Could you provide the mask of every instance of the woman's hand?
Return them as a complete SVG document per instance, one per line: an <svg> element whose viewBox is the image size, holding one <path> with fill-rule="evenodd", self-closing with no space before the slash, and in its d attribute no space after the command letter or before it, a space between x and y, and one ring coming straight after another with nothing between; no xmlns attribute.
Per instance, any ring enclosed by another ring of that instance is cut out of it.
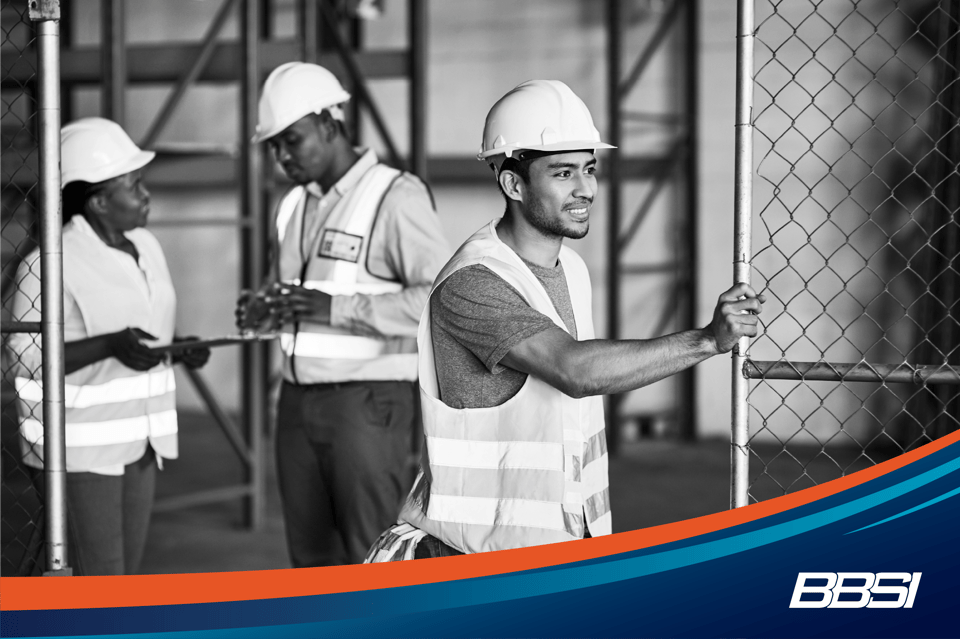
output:
<svg viewBox="0 0 960 639"><path fill-rule="evenodd" d="M124 365L134 370L141 371L146 371L160 364L164 359L164 354L156 352L151 349L141 341L142 339L153 340L158 339L140 328L129 327L107 336L107 346L110 356L117 358Z"/></svg>
<svg viewBox="0 0 960 639"><path fill-rule="evenodd" d="M191 369L195 369L203 367L207 362L210 356L210 349L205 347L195 347L173 353L172 359L173 363L181 363ZM195 336L189 336L187 337L174 337L174 343L188 341L198 340L199 338Z"/></svg>

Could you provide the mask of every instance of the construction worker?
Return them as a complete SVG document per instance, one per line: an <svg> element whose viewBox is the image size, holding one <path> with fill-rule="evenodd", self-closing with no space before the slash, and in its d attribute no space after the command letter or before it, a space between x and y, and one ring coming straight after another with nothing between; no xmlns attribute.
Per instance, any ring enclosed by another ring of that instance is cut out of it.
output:
<svg viewBox="0 0 960 639"><path fill-rule="evenodd" d="M62 235L63 255L66 483L69 563L77 575L136 574L143 554L154 494L156 470L161 461L178 457L176 398L172 363L181 362L193 368L205 365L210 349L196 348L178 352L171 361L166 355L150 348L175 342L176 296L159 241L144 228L150 209L150 195L142 183L141 170L156 154L139 149L117 123L93 116L68 123L61 130L61 176L64 225ZM42 419L43 383L40 366L43 353L33 335L11 334L8 344L17 355L16 381L23 460L28 467L43 469L44 437ZM21 321L40 321L40 251L34 250L19 267L12 315Z"/></svg>
<svg viewBox="0 0 960 639"><path fill-rule="evenodd" d="M433 280L450 253L427 187L418 177L381 164L372 150L353 148L344 125L343 105L350 97L331 72L315 64L291 62L274 69L263 86L255 142L267 142L287 176L296 183L278 205L273 265L259 293L242 295L236 312L240 328L260 328L276 324L282 329L283 382L278 405L276 457L289 552L294 568L359 563L379 533L395 519L415 474L409 462L420 411L417 384L416 328Z"/></svg>
<svg viewBox="0 0 960 639"><path fill-rule="evenodd" d="M420 473L395 526L385 532L371 550L367 561L380 562L509 549L610 534L611 522L604 418L600 395L637 389L687 368L711 356L731 350L741 336L755 336L761 299L744 283L722 294L708 327L647 340L595 340L590 282L583 260L562 241L586 236L597 189L595 150L611 147L602 142L584 103L561 81L533 80L517 86L494 105L487 116L479 158L491 165L507 205L503 217L484 226L461 246L437 279L419 328L420 378L425 444Z"/></svg>

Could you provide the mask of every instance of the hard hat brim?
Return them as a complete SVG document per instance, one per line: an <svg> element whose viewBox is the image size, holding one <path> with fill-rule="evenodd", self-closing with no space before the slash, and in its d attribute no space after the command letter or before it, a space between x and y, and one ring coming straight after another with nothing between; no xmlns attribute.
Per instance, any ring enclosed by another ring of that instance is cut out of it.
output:
<svg viewBox="0 0 960 639"><path fill-rule="evenodd" d="M327 109L346 103L352 98L348 92L344 91L331 98L337 101L328 103L326 101L321 105L315 106L310 110L289 117L263 132L257 132L251 139L252 143L257 144L268 140L273 137L277 136L290 126L311 113L318 114Z"/></svg>
<svg viewBox="0 0 960 639"><path fill-rule="evenodd" d="M613 145L596 141L585 141L568 141L544 145L508 145L482 152L477 155L477 160L486 160L499 155L513 155L518 152L526 150L545 152L569 152L583 150L591 150L610 149L617 148Z"/></svg>
<svg viewBox="0 0 960 639"><path fill-rule="evenodd" d="M71 182L82 181L92 183L98 183L118 177L142 168L152 161L156 155L155 151L139 150L136 154L119 162L99 168L95 171L75 171L73 175L67 174L61 176L61 189Z"/></svg>

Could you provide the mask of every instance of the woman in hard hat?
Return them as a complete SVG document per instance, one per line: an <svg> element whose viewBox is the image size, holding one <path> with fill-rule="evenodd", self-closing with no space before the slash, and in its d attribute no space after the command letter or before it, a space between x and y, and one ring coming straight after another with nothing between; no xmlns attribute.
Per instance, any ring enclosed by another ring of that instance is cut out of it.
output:
<svg viewBox="0 0 960 639"><path fill-rule="evenodd" d="M77 575L136 574L142 556L154 493L156 470L163 460L178 456L173 363L180 361L193 369L206 363L210 350L201 348L182 351L172 358L151 348L174 342L175 293L160 243L144 226L149 213L150 195L142 183L141 170L156 154L139 149L117 123L101 118L85 118L65 125L61 132L61 172L63 192L63 260L65 377L68 560ZM22 363L16 381L20 412L20 438L24 464L39 469L43 467L42 385L39 346L33 338L21 335L10 343ZM23 322L40 320L39 252L35 250L21 265L13 308L14 316Z"/></svg>

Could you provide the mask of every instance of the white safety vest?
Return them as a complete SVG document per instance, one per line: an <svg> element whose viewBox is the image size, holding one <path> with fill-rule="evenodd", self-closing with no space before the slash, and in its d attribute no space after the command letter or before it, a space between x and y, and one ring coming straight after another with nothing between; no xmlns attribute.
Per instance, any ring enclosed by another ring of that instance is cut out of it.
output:
<svg viewBox="0 0 960 639"><path fill-rule="evenodd" d="M128 464L140 459L149 443L160 457L176 458L178 454L175 385L172 367L165 363L145 372L133 371L111 356L65 376L65 435L67 471L75 472ZM166 345L172 341L176 305L175 294L161 247L154 236L143 228L128 232L127 236L137 247L146 275L118 267L116 255L97 237L84 219L77 217L65 226L63 234L63 264L64 286L80 308L87 337L112 333L128 327L142 328L159 339L153 345ZM26 465L43 467L42 375L38 370L29 376L22 370L15 381L20 411L21 448ZM82 337L67 335L67 342Z"/></svg>
<svg viewBox="0 0 960 639"><path fill-rule="evenodd" d="M309 194L304 186L294 187L281 201L277 216L277 228L279 243L279 276L281 281L325 292L333 296L362 294L371 295L400 292L403 288L402 282L384 280L366 270L370 238L380 205L393 182L402 174L398 170L377 163L369 169L358 182L334 207L314 238L310 238L310 252L304 256L302 231ZM358 335L349 330L309 321L301 321L283 326L280 342L284 357L284 378L295 385L364 380L386 380L413 381L417 373L416 340L410 338Z"/></svg>
<svg viewBox="0 0 960 639"><path fill-rule="evenodd" d="M611 533L608 469L603 409L600 396L574 399L530 374L519 392L500 406L475 409L454 409L440 401L428 303L420 321L418 344L420 349L419 374L425 442L421 471L400 515L400 522L407 522L463 552L473 553L539 545L583 538L586 527L593 537ZM551 318L559 326L567 330L542 284L517 255L496 236L496 220L473 235L457 252L435 281L434 289L455 271L473 264L485 265L518 290L532 307ZM593 339L590 279L584 262L574 251L564 246L559 255L568 283L579 339Z"/></svg>

